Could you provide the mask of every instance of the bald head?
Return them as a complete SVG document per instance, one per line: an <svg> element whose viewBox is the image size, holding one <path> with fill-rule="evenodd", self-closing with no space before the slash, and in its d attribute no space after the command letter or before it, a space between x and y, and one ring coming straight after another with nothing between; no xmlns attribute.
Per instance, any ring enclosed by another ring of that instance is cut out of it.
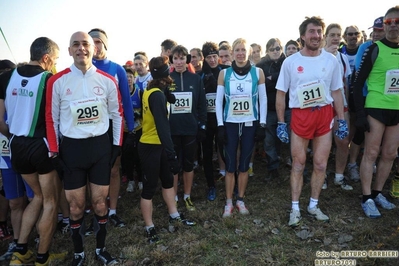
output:
<svg viewBox="0 0 399 266"><path fill-rule="evenodd" d="M82 70L84 72L92 66L92 62L93 54L95 53L96 49L94 42L91 36L85 32L79 31L73 34L70 39L70 45L68 49L70 56L73 56L75 66Z"/></svg>
<svg viewBox="0 0 399 266"><path fill-rule="evenodd" d="M73 42L77 40L86 40L89 44L94 45L94 42L91 36L85 32L81 31L80 31L73 33L70 39L70 46L72 46Z"/></svg>

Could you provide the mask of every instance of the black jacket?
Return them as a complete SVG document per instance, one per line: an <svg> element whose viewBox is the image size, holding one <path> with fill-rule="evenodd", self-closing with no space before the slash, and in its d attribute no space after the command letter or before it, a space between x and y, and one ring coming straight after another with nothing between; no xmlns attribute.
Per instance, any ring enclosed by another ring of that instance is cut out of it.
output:
<svg viewBox="0 0 399 266"><path fill-rule="evenodd" d="M283 53L280 57L277 61L270 59L269 55L266 55L256 66L262 69L264 73L268 105L268 110L276 111L276 85L280 72L282 64L286 57ZM286 97L286 106L288 109L288 101L289 97L287 92Z"/></svg>

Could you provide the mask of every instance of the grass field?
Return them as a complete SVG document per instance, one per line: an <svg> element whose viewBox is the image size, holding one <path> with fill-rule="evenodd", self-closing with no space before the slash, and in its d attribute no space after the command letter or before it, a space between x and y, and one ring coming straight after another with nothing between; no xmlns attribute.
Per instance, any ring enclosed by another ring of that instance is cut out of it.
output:
<svg viewBox="0 0 399 266"><path fill-rule="evenodd" d="M330 259L338 255L353 255L352 251L364 251L356 253L360 258L351 258L343 263L356 263L356 265L399 265L398 258L380 258L384 253L368 253L368 251L399 251L399 223L398 208L390 211L381 210L382 219L369 219L364 215L360 205L361 199L360 183L349 183L354 187L354 191L345 191L333 184L334 159L330 158L328 170L329 174L329 184L327 190L323 190L319 202L320 209L330 217L329 223L320 222L307 215L306 209L310 196L310 185L305 183L300 200L300 205L302 216L302 224L296 228L289 227L288 222L291 203L289 180L289 168L282 164L280 168L280 179L265 183L266 167L261 157L257 157L254 163L255 176L250 178L245 199L246 204L251 214L243 217L235 211L233 218L222 219L222 214L225 202L223 181L217 181L217 198L212 203L206 200L207 186L202 170L196 170L192 198L197 210L188 214L181 199L179 209L187 217L196 221L198 226L190 228L181 228L175 233L168 233L168 215L159 190L154 199L154 222L162 241L158 244L149 245L144 234L144 225L139 207L140 192L126 193L126 183L121 187L121 198L118 204L118 213L127 223L126 228L115 228L109 223L106 248L114 256L118 256L122 265L304 265L315 265L316 259L326 258ZM56 232L51 250L57 252L66 250L70 252L67 260L56 265L70 265L73 254L70 236ZM100 265L94 258L95 236L87 236L85 240L85 248L87 256L86 265ZM390 178L382 194L398 206L398 200L389 197ZM2 252L6 250L8 243L3 241L0 248ZM89 224L90 214L85 222ZM32 233L32 247L35 234ZM288 155L283 151L282 158ZM380 256L375 259L372 255ZM310 162L308 168L311 173Z"/></svg>

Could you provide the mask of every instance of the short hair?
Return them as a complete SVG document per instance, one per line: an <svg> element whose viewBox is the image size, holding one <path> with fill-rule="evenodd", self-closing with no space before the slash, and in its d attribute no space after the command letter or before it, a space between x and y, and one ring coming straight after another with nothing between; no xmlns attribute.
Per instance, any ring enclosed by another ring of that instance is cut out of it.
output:
<svg viewBox="0 0 399 266"><path fill-rule="evenodd" d="M285 47L290 46L288 45L293 45L297 47L299 51L300 45L300 43L298 41L294 40L289 40L285 45Z"/></svg>
<svg viewBox="0 0 399 266"><path fill-rule="evenodd" d="M204 57L201 49L196 47L197 48L193 48L189 51L191 52L192 51L196 51L199 57L203 58Z"/></svg>
<svg viewBox="0 0 399 266"><path fill-rule="evenodd" d="M135 55L135 56L133 60L141 60L147 64L148 64L148 60L147 56L146 56L142 54L139 54Z"/></svg>
<svg viewBox="0 0 399 266"><path fill-rule="evenodd" d="M176 46L172 49L171 54L172 56L177 53L179 55L187 56L189 53L186 47L185 47L181 45L178 45Z"/></svg>
<svg viewBox="0 0 399 266"><path fill-rule="evenodd" d="M52 40L46 37L40 37L36 39L35 39L31 45L30 48L30 60L33 61L38 61L42 59L42 58L45 54L52 55L53 55L55 51L59 51L59 46Z"/></svg>
<svg viewBox="0 0 399 266"><path fill-rule="evenodd" d="M177 47L177 43L174 41L170 39L165 39L161 44L162 48L163 46L165 51L168 50L172 50L176 45Z"/></svg>
<svg viewBox="0 0 399 266"><path fill-rule="evenodd" d="M229 45L231 44L225 43L220 46L219 47L219 51L221 50L225 50L230 52L232 51L232 47Z"/></svg>
<svg viewBox="0 0 399 266"><path fill-rule="evenodd" d="M125 72L128 74L132 74L134 77L135 74L133 70L132 71L131 67L127 66L124 66Z"/></svg>
<svg viewBox="0 0 399 266"><path fill-rule="evenodd" d="M323 21L323 19L318 16L314 16L310 17L305 17L305 19L301 24L299 27L299 29L300 37L306 34L307 26L310 24L312 24L323 27L322 28L323 33L324 35L325 24ZM301 44L303 45L303 41L301 37Z"/></svg>
<svg viewBox="0 0 399 266"><path fill-rule="evenodd" d="M219 49L218 45L216 43L212 42L205 42L202 47L202 52L205 58L206 56L204 55L208 55L212 52L217 52L218 54Z"/></svg>
<svg viewBox="0 0 399 266"><path fill-rule="evenodd" d="M230 45L228 41L223 41L219 42L218 46L220 47L225 44L226 44Z"/></svg>
<svg viewBox="0 0 399 266"><path fill-rule="evenodd" d="M342 33L342 26L341 28L340 24L336 23L332 23L328 25L325 31L325 35L327 36L330 30L334 28L338 28Z"/></svg>
<svg viewBox="0 0 399 266"><path fill-rule="evenodd" d="M399 12L399 5L397 5L391 8L389 8L384 17L386 17L389 13L398 12Z"/></svg>

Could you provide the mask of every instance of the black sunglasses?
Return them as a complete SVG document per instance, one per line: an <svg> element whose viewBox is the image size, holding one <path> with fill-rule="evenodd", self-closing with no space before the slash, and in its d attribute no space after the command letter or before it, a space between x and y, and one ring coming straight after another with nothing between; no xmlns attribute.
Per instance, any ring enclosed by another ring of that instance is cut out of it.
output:
<svg viewBox="0 0 399 266"><path fill-rule="evenodd" d="M349 36L353 36L353 35L357 36L361 33L359 32L350 32L346 34Z"/></svg>
<svg viewBox="0 0 399 266"><path fill-rule="evenodd" d="M279 47L275 47L277 48L270 48L269 51L272 52L276 51L280 51L282 49Z"/></svg>

